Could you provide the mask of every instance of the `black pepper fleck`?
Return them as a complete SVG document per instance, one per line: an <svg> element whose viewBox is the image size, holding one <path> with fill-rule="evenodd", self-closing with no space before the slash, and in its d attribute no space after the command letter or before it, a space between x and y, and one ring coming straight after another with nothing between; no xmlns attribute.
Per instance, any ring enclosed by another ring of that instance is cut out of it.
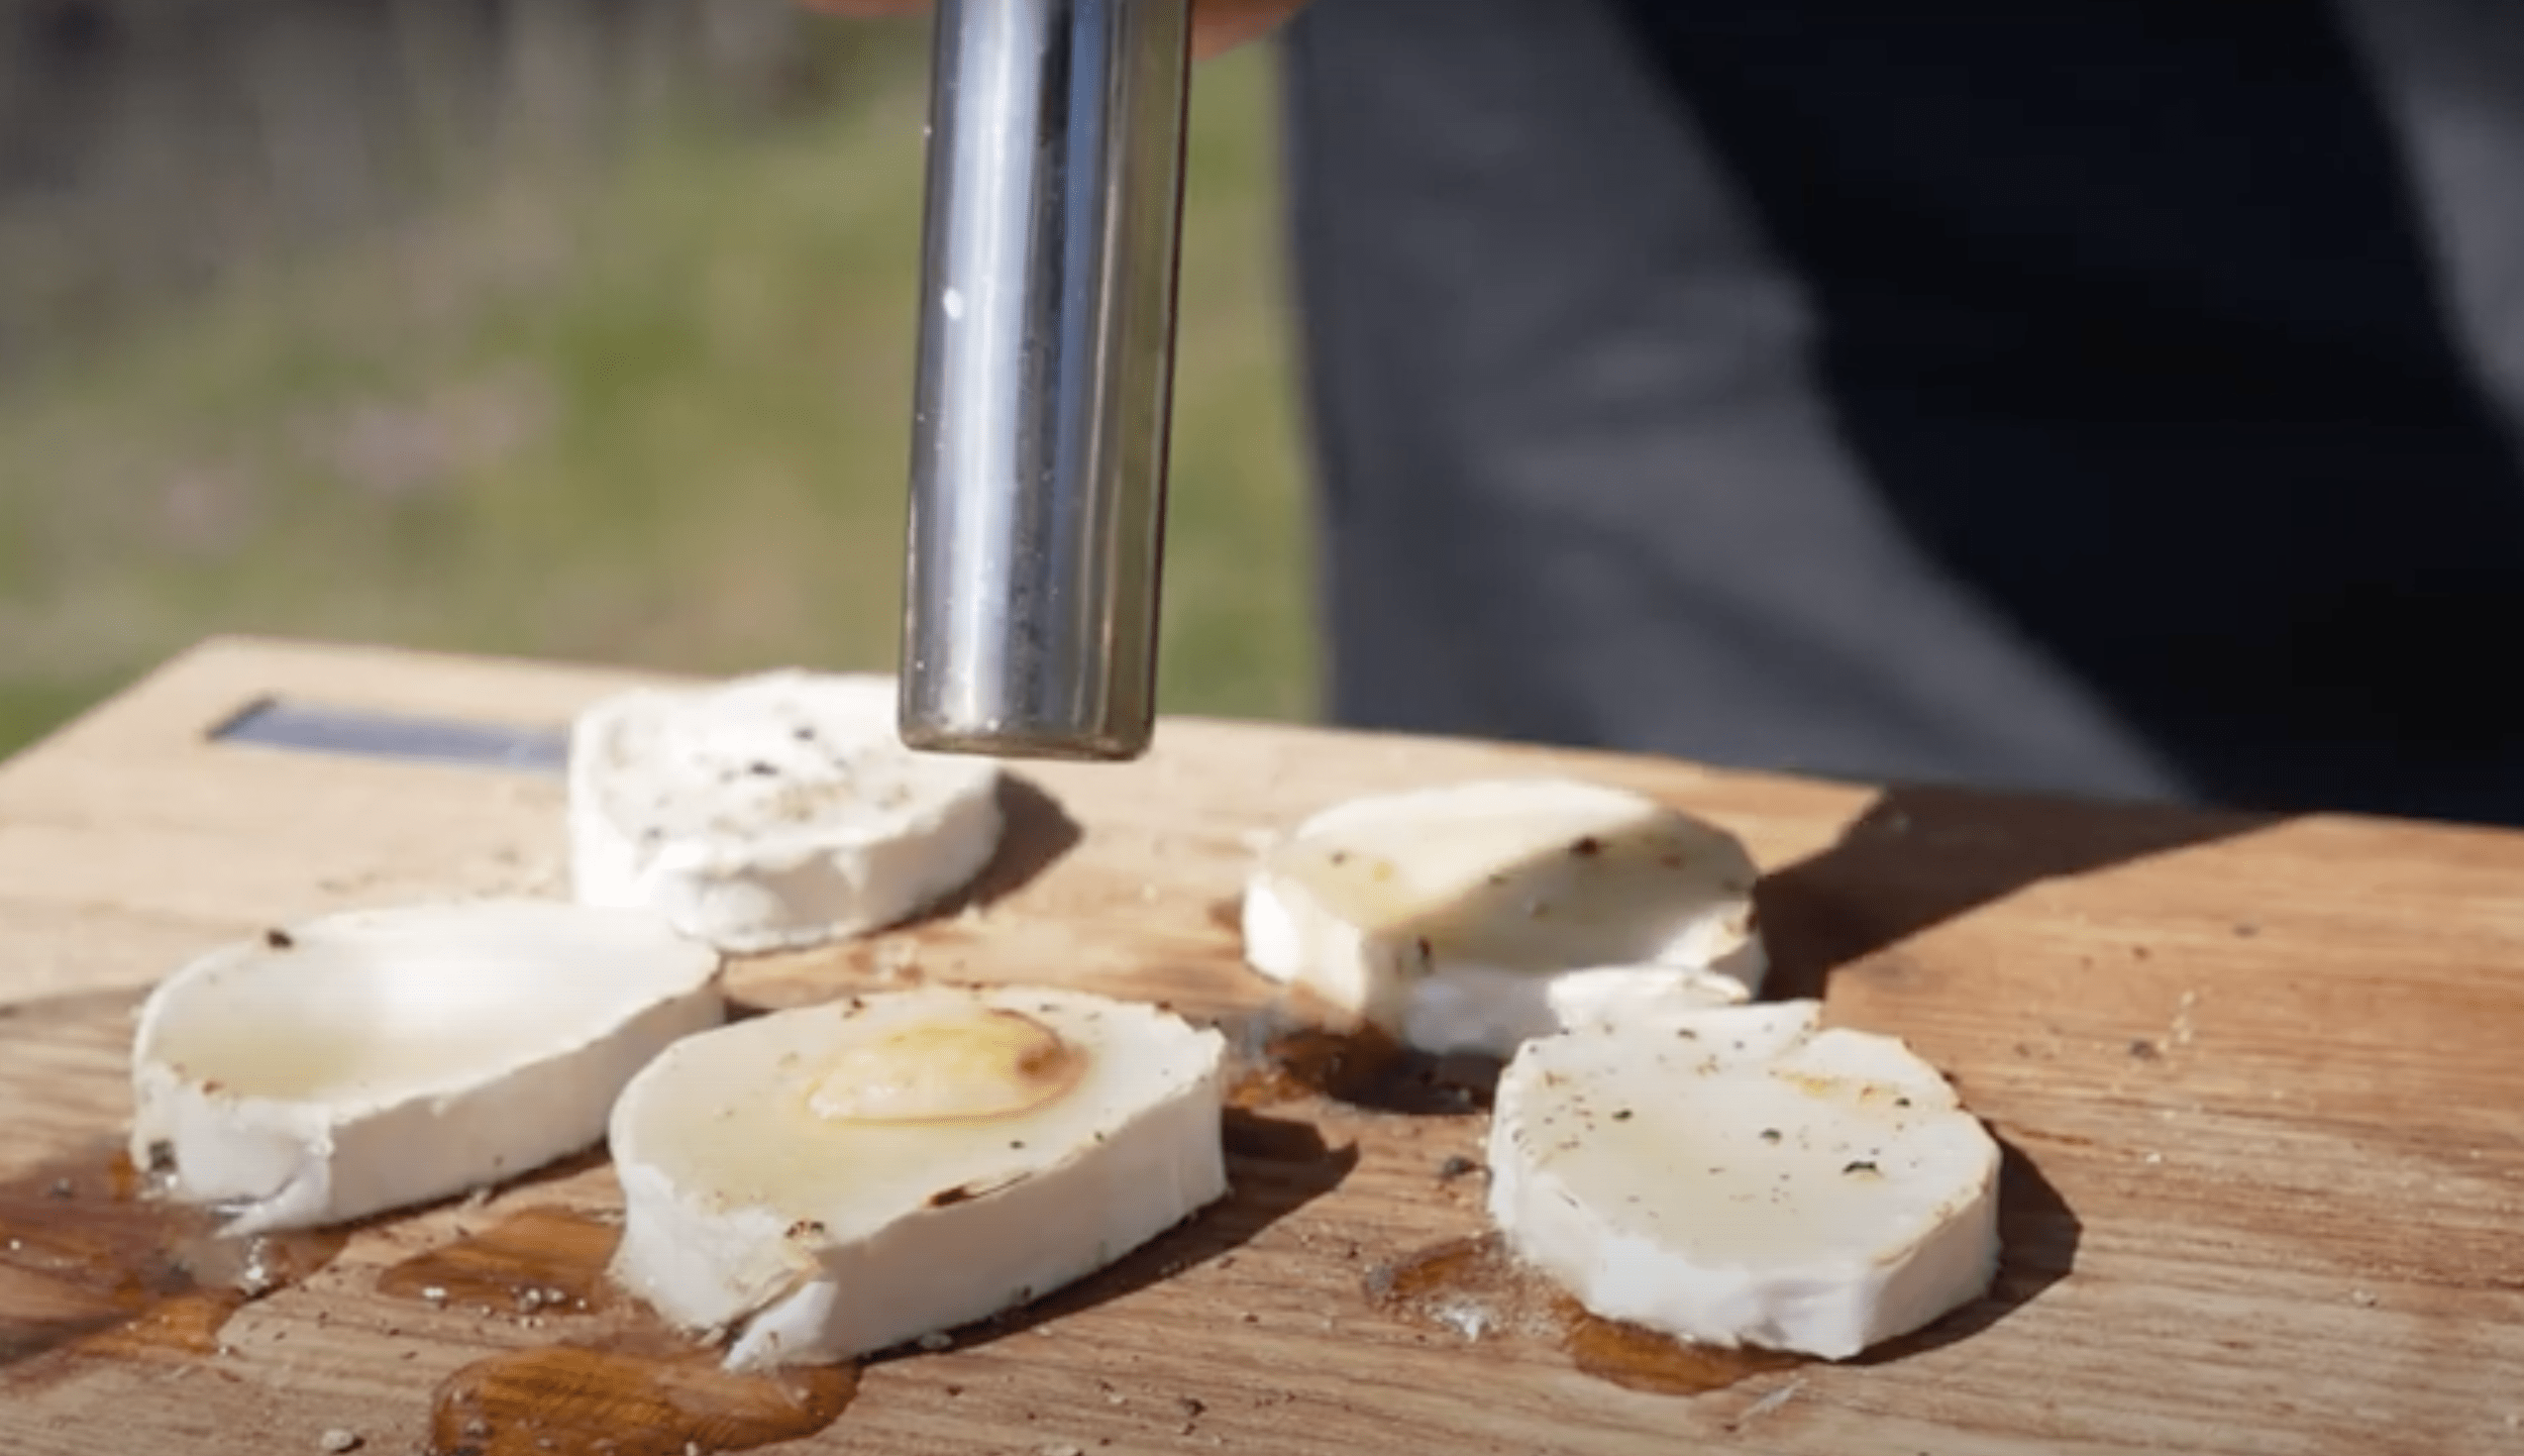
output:
<svg viewBox="0 0 2524 1456"><path fill-rule="evenodd" d="M263 936L266 946L272 949L288 949L293 947L295 943L294 938L285 930L274 927L265 930Z"/></svg>

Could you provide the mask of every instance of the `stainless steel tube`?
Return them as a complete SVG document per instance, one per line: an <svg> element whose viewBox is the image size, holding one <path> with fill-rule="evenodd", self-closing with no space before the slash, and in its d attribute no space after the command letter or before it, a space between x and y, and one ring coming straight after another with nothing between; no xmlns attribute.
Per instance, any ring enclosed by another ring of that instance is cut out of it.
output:
<svg viewBox="0 0 2524 1456"><path fill-rule="evenodd" d="M899 707L901 737L914 748L1017 757L1124 760L1145 752L1152 730L1189 51L1189 0L942 0L936 10Z"/></svg>

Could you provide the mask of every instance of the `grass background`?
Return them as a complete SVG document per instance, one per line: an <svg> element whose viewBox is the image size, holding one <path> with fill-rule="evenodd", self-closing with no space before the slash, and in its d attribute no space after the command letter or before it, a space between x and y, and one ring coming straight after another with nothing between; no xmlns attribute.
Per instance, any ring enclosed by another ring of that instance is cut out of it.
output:
<svg viewBox="0 0 2524 1456"><path fill-rule="evenodd" d="M0 394L0 753L20 745L205 634L246 631L727 673L784 665L892 670L898 603L926 73L916 31L875 48L847 96L766 129L684 118L653 124L598 169L517 167L382 235L240 272L211 293L52 358ZM1196 81L1186 215L1162 682L1166 710L1304 719L1315 709L1308 526L1282 263L1270 53L1258 48L1202 67Z"/></svg>

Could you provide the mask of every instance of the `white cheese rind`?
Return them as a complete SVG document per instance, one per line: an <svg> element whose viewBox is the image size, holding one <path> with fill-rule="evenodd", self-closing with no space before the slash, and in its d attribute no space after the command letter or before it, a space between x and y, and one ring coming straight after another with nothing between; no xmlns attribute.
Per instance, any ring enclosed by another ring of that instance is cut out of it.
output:
<svg viewBox="0 0 2524 1456"><path fill-rule="evenodd" d="M1751 902L1757 868L1734 835L1643 795L1576 780L1482 780L1352 799L1315 814L1262 854L1245 886L1242 927L1247 964L1267 978L1300 987L1421 1051L1509 1054L1524 1040L1599 1012L1610 985L1600 973L1621 972L1623 997L1707 1004L1741 1002L1759 989L1767 965Z"/></svg>
<svg viewBox="0 0 2524 1456"><path fill-rule="evenodd" d="M131 1153L137 1165L162 1167L166 1196L230 1209L227 1232L240 1235L336 1223L436 1199L527 1172L598 1142L618 1091L661 1049L723 1020L718 953L648 914L533 900L491 900L352 911L290 926L278 935L221 947L178 970L144 1002L134 1043Z"/></svg>
<svg viewBox="0 0 2524 1456"><path fill-rule="evenodd" d="M734 1332L725 1363L740 1370L848 1359L1020 1306L1105 1267L1226 1194L1220 1130L1224 1038L1154 1007L1061 989L927 988L776 1013L685 1041L639 1075L615 1108L610 1141L627 1210L613 1277L682 1328ZM806 1110L815 1081L841 1047L933 1012L980 1004L1017 1010L1051 1027L1092 1059L1080 1083L1045 1106L1022 1113L954 1123L889 1127L824 1120Z"/></svg>
<svg viewBox="0 0 2524 1456"><path fill-rule="evenodd" d="M1566 1289L1593 1312L1710 1346L1763 1346L1841 1360L1926 1325L1985 1293L1996 1271L2000 1147L1940 1076L1896 1039L1843 1029L1817 1030L1815 1002L1739 1007L1563 1033L1526 1042L1501 1077L1489 1144L1490 1213L1514 1253Z"/></svg>
<svg viewBox="0 0 2524 1456"><path fill-rule="evenodd" d="M573 723L568 815L573 892L581 903L652 907L682 929L737 955L797 948L882 930L926 909L970 884L992 861L1003 832L999 766L986 758L916 753L898 741L893 677L786 671L691 689L637 689L592 704Z"/></svg>

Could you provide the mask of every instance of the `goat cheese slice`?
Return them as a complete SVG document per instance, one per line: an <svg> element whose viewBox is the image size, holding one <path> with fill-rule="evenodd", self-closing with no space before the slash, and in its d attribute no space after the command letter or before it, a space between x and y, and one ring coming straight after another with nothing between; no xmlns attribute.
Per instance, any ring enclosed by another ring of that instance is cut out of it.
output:
<svg viewBox="0 0 2524 1456"><path fill-rule="evenodd" d="M681 1327L733 1335L724 1363L741 1371L847 1359L1016 1308L1112 1263L1224 1195L1221 1035L1153 1006L1054 988L926 987L773 1013L682 1042L632 1081L612 1116L611 1145L627 1210L613 1277Z"/></svg>
<svg viewBox="0 0 2524 1456"><path fill-rule="evenodd" d="M652 907L682 929L736 955L798 948L881 930L904 920L969 884L995 857L1002 830L999 766L984 758L920 753L901 745L895 728L895 683L891 676L783 671L686 689L638 688L591 704L574 723L569 778L569 835L574 895L584 904Z"/></svg>
<svg viewBox="0 0 2524 1456"><path fill-rule="evenodd" d="M1570 779L1481 780L1357 798L1324 809L1263 852L1246 884L1241 925L1247 963L1264 976L1305 988L1413 1047L1432 1053L1483 1052L1506 1057L1522 1042L1602 1010L1606 995L1699 1005L1741 1003L1757 990L1767 967L1751 897L1758 872L1743 845L1725 830L1637 793Z"/></svg>
<svg viewBox="0 0 2524 1456"><path fill-rule="evenodd" d="M1936 1071L1895 1038L1842 1028L1819 1029L1819 1002L1804 1001L1701 1010L1590 1025L1525 1042L1499 1084L1489 1144L1490 1214L1512 1253L1564 1288L1592 1312L1706 1345L1766 1347L1840 1360L1926 1325L1985 1293L1996 1273L2000 1147Z"/></svg>
<svg viewBox="0 0 2524 1456"><path fill-rule="evenodd" d="M325 916L217 949L179 969L145 999L134 1040L132 1156L177 1201L226 1207L235 1236L336 1223L454 1195L523 1173L598 1142L619 1090L660 1049L723 1020L719 954L650 914L539 900L478 900L367 909Z"/></svg>

